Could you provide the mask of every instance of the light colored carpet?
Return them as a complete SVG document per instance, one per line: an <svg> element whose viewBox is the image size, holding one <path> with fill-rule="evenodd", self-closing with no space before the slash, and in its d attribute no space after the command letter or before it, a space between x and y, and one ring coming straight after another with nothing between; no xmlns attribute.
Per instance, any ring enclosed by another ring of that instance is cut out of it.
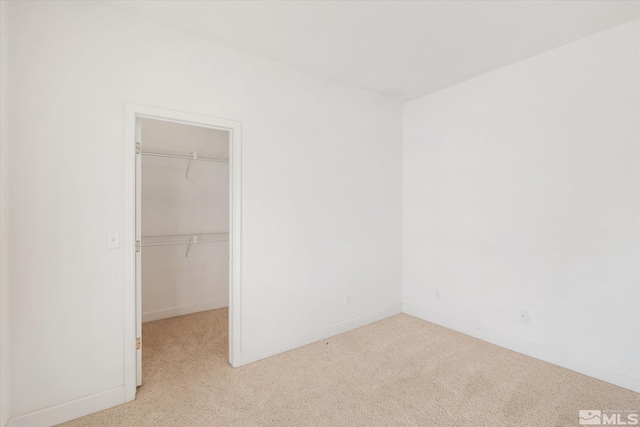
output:
<svg viewBox="0 0 640 427"><path fill-rule="evenodd" d="M626 390L487 343L407 315L398 315L353 331L234 370L227 363L227 309L220 309L144 324L143 386L133 402L64 424L68 426L461 426L578 426L578 409L640 409L640 395Z"/></svg>

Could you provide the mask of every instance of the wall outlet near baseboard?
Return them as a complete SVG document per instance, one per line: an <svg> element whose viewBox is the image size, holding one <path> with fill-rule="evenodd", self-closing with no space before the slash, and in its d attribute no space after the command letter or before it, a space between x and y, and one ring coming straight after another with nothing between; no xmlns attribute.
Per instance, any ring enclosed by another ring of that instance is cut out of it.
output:
<svg viewBox="0 0 640 427"><path fill-rule="evenodd" d="M435 288L434 291L434 295L435 299L440 299L441 297L441 289L439 288Z"/></svg>
<svg viewBox="0 0 640 427"><path fill-rule="evenodd" d="M528 310L524 309L519 309L519 314L518 318L519 322L523 323L528 324L530 320Z"/></svg>
<svg viewBox="0 0 640 427"><path fill-rule="evenodd" d="M351 302L351 295L350 293L346 293L344 296L344 303L345 305L349 305Z"/></svg>

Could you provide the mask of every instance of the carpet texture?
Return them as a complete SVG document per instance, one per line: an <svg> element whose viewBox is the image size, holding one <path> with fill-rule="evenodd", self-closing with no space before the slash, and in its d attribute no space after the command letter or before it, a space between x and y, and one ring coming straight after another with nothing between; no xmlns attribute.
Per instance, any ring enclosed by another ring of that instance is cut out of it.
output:
<svg viewBox="0 0 640 427"><path fill-rule="evenodd" d="M640 410L640 395L626 390L403 314L261 361L234 370L228 363L227 309L220 309L143 324L143 384L133 402L63 424L68 427L91 426L434 426L491 426L578 426L578 409L595 409Z"/></svg>

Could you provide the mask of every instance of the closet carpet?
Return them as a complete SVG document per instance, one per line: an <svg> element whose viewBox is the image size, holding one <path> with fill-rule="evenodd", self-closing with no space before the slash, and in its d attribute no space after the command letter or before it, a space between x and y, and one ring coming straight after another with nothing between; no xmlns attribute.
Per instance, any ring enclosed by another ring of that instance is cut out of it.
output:
<svg viewBox="0 0 640 427"><path fill-rule="evenodd" d="M143 324L143 383L134 402L69 422L65 426L418 426L509 426L578 426L578 409L640 410L640 395L403 314L243 367L232 369L227 362L227 309L220 309Z"/></svg>

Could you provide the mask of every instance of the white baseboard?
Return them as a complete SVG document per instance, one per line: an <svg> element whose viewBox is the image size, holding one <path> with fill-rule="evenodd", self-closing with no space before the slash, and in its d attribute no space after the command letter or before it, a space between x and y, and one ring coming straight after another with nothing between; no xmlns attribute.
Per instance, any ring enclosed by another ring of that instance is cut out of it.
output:
<svg viewBox="0 0 640 427"><path fill-rule="evenodd" d="M462 333L531 357L551 363L588 376L628 389L640 393L640 377L630 373L620 371L610 367L562 353L552 349L499 332L487 329L480 326L440 314L406 303L401 306L404 313L421 319Z"/></svg>
<svg viewBox="0 0 640 427"><path fill-rule="evenodd" d="M223 300L211 301L203 303L186 306L174 307L158 310L142 313L142 322L144 323L157 320L205 311L226 307L229 305L229 300Z"/></svg>
<svg viewBox="0 0 640 427"><path fill-rule="evenodd" d="M403 312L401 304L396 304L391 308L355 318L317 330L305 333L272 343L248 349L242 351L235 366L241 366L310 344L366 325Z"/></svg>
<svg viewBox="0 0 640 427"><path fill-rule="evenodd" d="M49 427L119 405L125 403L125 390L124 385L116 388L89 396L33 412L10 419L7 427Z"/></svg>

